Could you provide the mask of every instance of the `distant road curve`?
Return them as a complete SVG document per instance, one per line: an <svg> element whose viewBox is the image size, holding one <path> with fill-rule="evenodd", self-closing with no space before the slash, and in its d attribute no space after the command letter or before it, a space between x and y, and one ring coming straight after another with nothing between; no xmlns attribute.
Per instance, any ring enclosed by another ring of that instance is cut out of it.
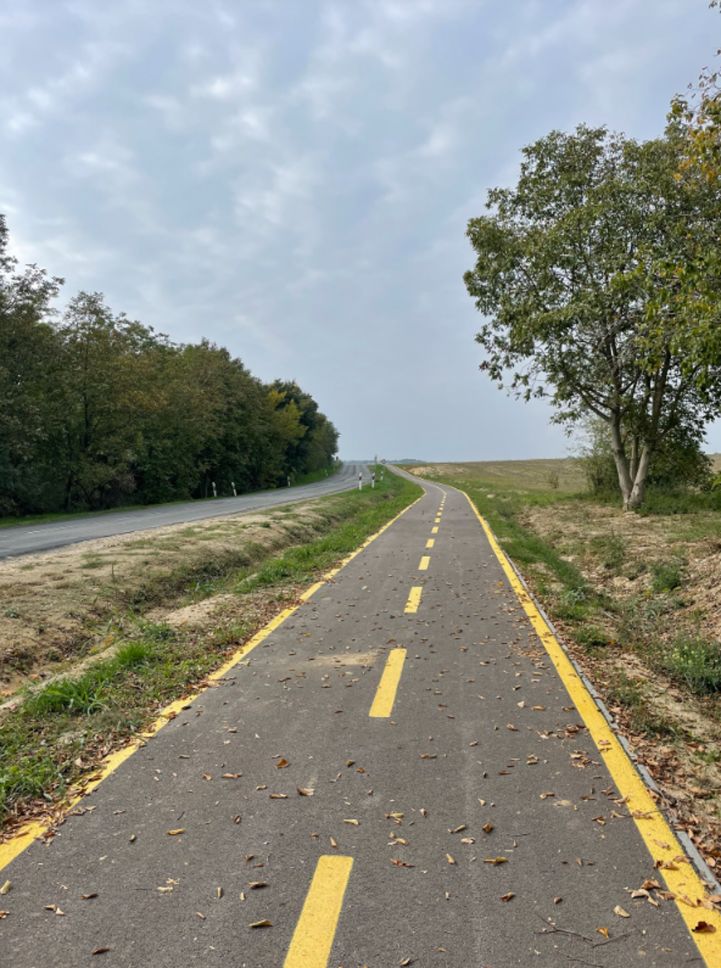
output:
<svg viewBox="0 0 721 968"><path fill-rule="evenodd" d="M43 524L19 525L0 529L0 560L49 550L89 540L223 516L239 514L289 503L295 503L347 490L357 485L358 474L363 473L364 481L368 484L369 476L367 465L360 463L343 464L338 473L322 481L290 488L281 488L233 497L159 505L109 513L84 515L71 519Z"/></svg>

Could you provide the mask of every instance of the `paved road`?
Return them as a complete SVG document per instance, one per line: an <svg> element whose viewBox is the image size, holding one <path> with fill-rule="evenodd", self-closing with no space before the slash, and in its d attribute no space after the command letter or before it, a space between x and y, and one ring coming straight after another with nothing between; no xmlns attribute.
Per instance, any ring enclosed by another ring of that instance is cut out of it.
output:
<svg viewBox="0 0 721 968"><path fill-rule="evenodd" d="M9 914L0 924L0 964L17 968L93 966L232 966L236 968L388 968L401 965L506 968L513 966L663 966L667 968L704 964L674 901L630 898L645 879L661 877L570 697L534 633L465 498L451 490L424 484L427 494L330 582L322 586L250 654L106 779L46 847L36 842L4 870L13 887L0 901Z"/></svg>
<svg viewBox="0 0 721 968"><path fill-rule="evenodd" d="M369 472L365 464L344 464L340 472L325 480L288 489L283 488L226 498L151 506L139 509L76 517L70 520L25 526L21 525L0 529L0 559L48 550L88 540L222 516L242 513L288 503L293 503L347 490L357 485L358 475L361 471L367 484Z"/></svg>

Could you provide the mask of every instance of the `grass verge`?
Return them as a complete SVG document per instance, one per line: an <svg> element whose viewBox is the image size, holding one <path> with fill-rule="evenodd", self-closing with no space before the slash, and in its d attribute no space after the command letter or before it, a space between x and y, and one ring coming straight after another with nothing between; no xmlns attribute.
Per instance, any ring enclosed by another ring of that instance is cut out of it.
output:
<svg viewBox="0 0 721 968"><path fill-rule="evenodd" d="M173 574L164 586L165 593L171 586L185 603L220 595L233 598L224 623L210 622L209 627L174 627L166 622L150 622L137 611L126 616L119 629L112 656L96 662L77 676L58 679L27 694L21 706L5 714L0 722L0 822L9 824L45 810L103 757L156 717L158 709L190 691L284 605L296 598L299 587L317 579L420 494L420 487L389 473L375 490L354 491L313 501L315 536L309 537L307 522L293 523L294 510L288 509L287 547L280 551L246 549L251 563L226 567L217 561L203 573ZM299 542L294 532L302 534L305 540ZM150 600L157 601L157 587Z"/></svg>

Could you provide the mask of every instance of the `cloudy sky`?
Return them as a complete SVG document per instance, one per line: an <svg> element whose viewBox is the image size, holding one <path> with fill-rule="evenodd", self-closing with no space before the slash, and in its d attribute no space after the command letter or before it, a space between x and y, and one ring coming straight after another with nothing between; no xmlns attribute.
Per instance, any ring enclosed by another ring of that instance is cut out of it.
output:
<svg viewBox="0 0 721 968"><path fill-rule="evenodd" d="M569 444L541 404L525 405L506 398L478 371L477 314L463 287L462 274L474 261L464 233L468 217L481 213L487 187L513 181L521 147L554 128L568 129L584 121L648 138L661 132L670 97L693 81L719 45L721 18L702 0L209 0L66 0L0 0L0 211L6 212L16 254L67 278L67 290L103 290L111 305L183 342L207 337L227 347L262 379L293 378L313 394L341 432L341 455L473 459L564 455ZM721 452L721 426L710 432L709 446Z"/></svg>

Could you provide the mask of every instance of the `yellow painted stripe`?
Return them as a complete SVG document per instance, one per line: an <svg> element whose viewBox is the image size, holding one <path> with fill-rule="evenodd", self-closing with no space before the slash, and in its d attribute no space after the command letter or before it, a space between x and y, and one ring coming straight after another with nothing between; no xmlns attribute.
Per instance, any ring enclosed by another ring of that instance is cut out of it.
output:
<svg viewBox="0 0 721 968"><path fill-rule="evenodd" d="M418 568L423 571L428 570L431 558L425 555L421 557Z"/></svg>
<svg viewBox="0 0 721 968"><path fill-rule="evenodd" d="M406 648L394 648L389 652L386 662L369 714L373 718L388 718L391 714L406 657Z"/></svg>
<svg viewBox="0 0 721 968"><path fill-rule="evenodd" d="M437 524L440 523L441 519L441 515L437 515L435 519L435 523Z"/></svg>
<svg viewBox="0 0 721 968"><path fill-rule="evenodd" d="M708 968L721 965L721 913L698 906L705 896L705 886L698 873L685 856L683 847L659 809L649 790L567 655L518 577L486 521L479 513L467 494L468 501L481 524L492 548L523 608L559 675L573 703L584 722L601 755L618 791L654 861L670 865L657 871L676 898L677 907ZM693 928L702 920L716 930L708 933L694 933Z"/></svg>
<svg viewBox="0 0 721 968"><path fill-rule="evenodd" d="M140 748L182 710L197 699L206 689L200 689L167 705L149 727L123 747L106 757L92 773L69 790L62 805L62 814L65 815L74 809L82 799L94 790L126 760ZM44 820L33 821L21 827L6 840L0 843L0 871L9 864L35 840L44 836L58 821L57 811L53 822ZM300 603L283 610L238 649L218 668L207 676L208 681L218 681L300 608ZM310 586L300 597L301 602L306 601L325 584L333 579L343 568L397 521L404 514L422 499L421 495L367 539L354 551L341 561L339 565L324 574L321 580Z"/></svg>
<svg viewBox="0 0 721 968"><path fill-rule="evenodd" d="M439 530L439 527L437 526L433 527L432 526L431 533L433 534L437 534Z"/></svg>
<svg viewBox="0 0 721 968"><path fill-rule="evenodd" d="M426 547L427 549L431 549L433 548L435 543L435 539L431 538L427 540L425 548Z"/></svg>
<svg viewBox="0 0 721 968"><path fill-rule="evenodd" d="M353 858L344 856L320 856L284 964L284 968L327 968L345 892L353 864Z"/></svg>
<svg viewBox="0 0 721 968"><path fill-rule="evenodd" d="M422 593L422 586L415 586L411 588L405 608L405 613L416 613L420 604Z"/></svg>

